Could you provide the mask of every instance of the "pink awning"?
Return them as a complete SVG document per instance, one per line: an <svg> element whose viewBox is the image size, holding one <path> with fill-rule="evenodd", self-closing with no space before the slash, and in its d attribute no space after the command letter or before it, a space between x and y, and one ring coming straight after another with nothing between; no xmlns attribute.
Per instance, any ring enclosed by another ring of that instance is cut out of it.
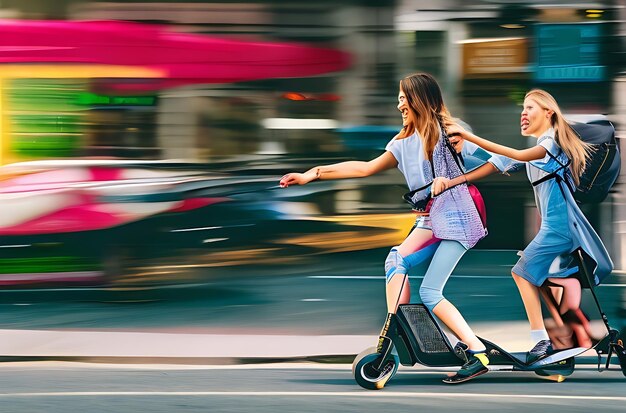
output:
<svg viewBox="0 0 626 413"><path fill-rule="evenodd" d="M342 70L350 65L349 54L333 49L312 47L299 44L232 40L209 36L175 32L164 26L159 26L117 21L36 21L0 20L0 63L49 63L103 64L146 67L160 70L166 75L158 81L160 87L199 83L226 83L276 78L307 77ZM154 88L155 82L148 80L140 83L146 88Z"/></svg>

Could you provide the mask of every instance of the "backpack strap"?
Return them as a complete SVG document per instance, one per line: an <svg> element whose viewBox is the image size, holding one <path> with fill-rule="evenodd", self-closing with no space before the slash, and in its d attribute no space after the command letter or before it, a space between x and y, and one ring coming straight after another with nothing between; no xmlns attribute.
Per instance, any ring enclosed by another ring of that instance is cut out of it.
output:
<svg viewBox="0 0 626 413"><path fill-rule="evenodd" d="M421 187L406 193L403 195L403 199L408 202L410 203L412 202L412 198L416 193L428 188L432 185L433 181L430 181L429 183Z"/></svg>
<svg viewBox="0 0 626 413"><path fill-rule="evenodd" d="M533 186L536 186L542 183L551 179L555 179L559 185L559 187L563 193L561 183L564 182L573 195L575 191L575 188L572 188L570 182L566 179L564 179L557 173L564 170L568 173L568 168L572 161L568 158L567 162L563 163L558 160L557 156L553 155L550 151L546 149L547 155L559 164L559 168L556 170L533 182L532 183ZM561 148L559 148L558 156L563 152ZM564 197L566 195L563 192Z"/></svg>
<svg viewBox="0 0 626 413"><path fill-rule="evenodd" d="M559 152L556 156L551 153L548 149L544 147L546 154L558 164L559 164L559 168L556 170L535 181L531 182L534 187L546 181L551 179L555 179L558 181L562 180L561 176L557 173L569 166L571 162L569 159L565 164L559 161L557 156L562 153L562 149L559 147Z"/></svg>
<svg viewBox="0 0 626 413"><path fill-rule="evenodd" d="M442 131L444 142L447 148L451 153L455 161L461 172L462 174L464 170L464 161L462 157L456 150L452 145L447 134L442 125Z"/></svg>
<svg viewBox="0 0 626 413"><path fill-rule="evenodd" d="M463 171L464 167L460 166L465 163L464 162L452 145L443 127L440 122L441 130L446 147L450 150L460 170ZM402 196L404 200L411 204L412 202L412 198L416 193L421 191L431 186L433 182L432 180L425 185L421 187L406 193ZM431 173L434 180L435 177L435 172L433 162L429 161L431 168Z"/></svg>
<svg viewBox="0 0 626 413"><path fill-rule="evenodd" d="M441 132L443 136L444 142L447 148L451 153L457 165L463 174L464 168L464 161L462 157L457 153L455 149L452 145L446 132L441 121L440 123ZM416 193L421 191L431 186L433 182L433 180L427 184L421 187L406 193L403 195L403 199L412 205L412 198ZM432 176L434 180L435 174L433 162L430 161Z"/></svg>

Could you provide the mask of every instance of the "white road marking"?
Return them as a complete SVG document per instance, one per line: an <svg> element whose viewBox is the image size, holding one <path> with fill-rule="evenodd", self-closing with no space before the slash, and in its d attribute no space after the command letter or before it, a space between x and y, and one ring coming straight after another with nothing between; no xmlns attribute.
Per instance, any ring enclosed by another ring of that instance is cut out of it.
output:
<svg viewBox="0 0 626 413"><path fill-rule="evenodd" d="M359 275L351 276L335 276L329 275L327 276L307 276L307 278L318 279L345 279L366 280L370 280L385 279L385 276L357 276ZM504 276L484 276L462 275L452 275L451 278L466 278L489 279L497 279L495 278L504 279L509 279L512 277L510 275ZM419 279L424 278L424 276L409 276L410 279Z"/></svg>
<svg viewBox="0 0 626 413"><path fill-rule="evenodd" d="M202 231L218 229L222 229L224 227L220 226L212 226L208 227L204 227L188 228L171 230L170 232L183 232L198 231Z"/></svg>
<svg viewBox="0 0 626 413"><path fill-rule="evenodd" d="M368 280L381 279L385 279L385 276L309 276L306 278L319 279L355 279Z"/></svg>
<svg viewBox="0 0 626 413"><path fill-rule="evenodd" d="M0 365L0 372L6 373L7 371L26 370L32 369L40 371L44 369L57 370L82 369L89 370L102 369L125 370L239 370L292 370L296 369L311 370L341 370L350 372L351 368L351 364L301 363L278 363L209 365L195 364L159 364L159 363L147 364L95 363L72 361L33 361L29 362L5 362ZM432 373L434 370L426 371L417 371L417 369L426 369L422 365L409 368L415 373ZM404 369L408 369L408 367L401 366L400 373Z"/></svg>
<svg viewBox="0 0 626 413"><path fill-rule="evenodd" d="M340 280L340 279L363 280L381 280L387 278L384 276L361 276L357 275L337 276L330 275L326 276L320 275L322 276L308 276L305 278L316 279L335 279ZM504 276L491 276L469 275L452 275L451 278L457 278L480 279L511 279L511 276L508 275ZM598 286L601 287L626 287L626 284L614 284L606 283ZM424 278L424 276L409 276L410 279L420 279Z"/></svg>
<svg viewBox="0 0 626 413"><path fill-rule="evenodd" d="M44 392L22 393L0 393L0 399L7 398L67 397L78 397L101 396L115 397L150 396L213 396L236 397L248 396L265 397L300 397L304 396L319 397L360 397L383 398L405 398L409 399L422 398L434 398L441 399L450 398L501 399L508 400L512 399L557 400L574 400L617 401L626 402L626 397L616 396L555 395L496 394L483 393L409 392L393 392L383 391L379 392L360 390L351 392L279 391L270 392L252 391L208 391L202 392L180 391L140 391L118 392L97 392L93 391L79 392Z"/></svg>

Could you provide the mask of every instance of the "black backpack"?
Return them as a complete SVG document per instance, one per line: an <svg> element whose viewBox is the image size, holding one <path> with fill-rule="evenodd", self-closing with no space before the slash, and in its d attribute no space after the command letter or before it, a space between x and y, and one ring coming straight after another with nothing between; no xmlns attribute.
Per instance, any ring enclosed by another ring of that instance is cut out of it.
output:
<svg viewBox="0 0 626 413"><path fill-rule="evenodd" d="M593 150L587 162L585 170L579 180L579 184L575 188L571 188L575 199L579 204L600 203L605 199L620 173L621 161L619 147L616 140L614 126L610 121L602 119L585 123L577 122L570 124L581 140L591 145ZM554 172L537 181L532 184L537 185L546 180L559 176ZM568 167L569 162L560 168ZM556 158L549 153L550 157Z"/></svg>
<svg viewBox="0 0 626 413"><path fill-rule="evenodd" d="M586 168L580 178L580 182L574 193L574 198L581 204L602 202L607 196L611 188L619 176L621 164L620 152L615 135L615 128L609 120L597 120L586 123L575 123L570 125L583 141L591 145L594 150L588 160Z"/></svg>

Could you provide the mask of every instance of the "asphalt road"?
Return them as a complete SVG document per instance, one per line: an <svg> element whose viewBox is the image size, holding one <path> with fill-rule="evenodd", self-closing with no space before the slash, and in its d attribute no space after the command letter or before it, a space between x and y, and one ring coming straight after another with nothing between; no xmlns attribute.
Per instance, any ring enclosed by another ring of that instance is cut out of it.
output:
<svg viewBox="0 0 626 413"><path fill-rule="evenodd" d="M623 390L626 379L619 370L597 373L584 364L563 383L549 382L531 373L492 372L462 386L448 386L440 383L445 371L422 368L403 368L383 391L366 391L356 385L348 365L331 365L307 363L292 365L178 366L81 364L41 362L38 363L0 363L0 412L64 412L69 411L110 412L175 412L182 411L241 412L335 412L421 411L454 412L548 411L553 412L623 411L626 400ZM324 334L377 335L385 316L384 284L379 257L336 257L321 260L315 271L279 271L243 278L230 273L198 285L166 286L138 291L87 289L5 292L0 301L0 328L23 329L131 330L142 331L241 333L319 335ZM523 306L509 274L511 257L487 251L465 258L448 284L445 295L458 305L471 324L480 328L497 324L505 327L504 337L525 328ZM614 326L623 329L624 276L615 275L597 291ZM419 271L412 276L416 287L421 279Z"/></svg>
<svg viewBox="0 0 626 413"><path fill-rule="evenodd" d="M0 365L0 412L35 412L64 413L68 411L111 412L351 412L407 411L462 412L549 412L586 413L590 411L623 412L626 401L623 390L626 379L619 371L594 372L587 369L577 371L562 383L549 382L530 373L492 372L466 384L454 386L442 384L440 380L446 373L442 370L402 368L384 390L368 391L357 386L351 376L350 365L280 365L187 367L150 365L126 366L48 362L44 363L12 363Z"/></svg>
<svg viewBox="0 0 626 413"><path fill-rule="evenodd" d="M336 254L330 257L321 257L312 271L310 266L302 271L295 267L260 268L257 276L238 277L236 272L225 273L220 277L197 284L160 286L137 290L95 288L0 291L0 329L37 329L174 330L178 331L283 334L379 334L386 312L382 264L384 252L361 256ZM455 271L444 292L447 298L456 304L471 324L522 322L526 319L521 299L510 276L510 269L515 260L514 251L469 251ZM596 290L613 327L623 329L626 276L615 274ZM591 319L600 319L591 297L586 296L583 307ZM422 277L419 268L412 276L413 293L416 293Z"/></svg>

